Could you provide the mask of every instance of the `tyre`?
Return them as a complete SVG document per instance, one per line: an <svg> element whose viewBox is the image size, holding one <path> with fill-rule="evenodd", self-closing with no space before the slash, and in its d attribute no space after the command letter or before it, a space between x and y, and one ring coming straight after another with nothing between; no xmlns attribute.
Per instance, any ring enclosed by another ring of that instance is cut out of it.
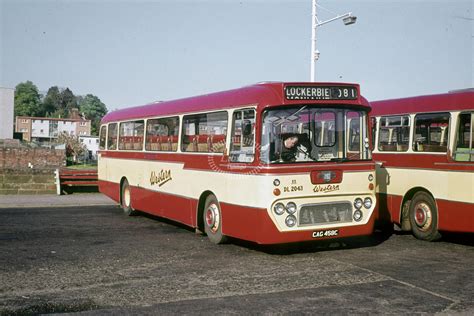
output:
<svg viewBox="0 0 474 316"><path fill-rule="evenodd" d="M207 197L205 201L205 205L203 215L204 229L210 241L215 244L221 244L227 242L227 237L222 234L222 215L219 204L215 196L211 194Z"/></svg>
<svg viewBox="0 0 474 316"><path fill-rule="evenodd" d="M125 179L122 185L121 190L121 205L123 210L126 215L131 216L137 215L137 213L133 208L131 204L132 197L131 193L131 189L127 180Z"/></svg>
<svg viewBox="0 0 474 316"><path fill-rule="evenodd" d="M433 241L441 238L441 234L438 231L438 211L434 199L427 192L417 192L414 196L411 202L409 210L409 216L412 232L416 238L427 241Z"/></svg>

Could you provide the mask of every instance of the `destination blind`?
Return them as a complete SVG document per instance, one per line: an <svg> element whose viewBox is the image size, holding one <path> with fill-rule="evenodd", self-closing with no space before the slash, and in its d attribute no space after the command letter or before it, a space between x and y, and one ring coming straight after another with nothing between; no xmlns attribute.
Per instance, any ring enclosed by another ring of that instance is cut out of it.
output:
<svg viewBox="0 0 474 316"><path fill-rule="evenodd" d="M287 100L354 100L358 98L357 88L353 86L297 86L291 85L285 87L285 96Z"/></svg>

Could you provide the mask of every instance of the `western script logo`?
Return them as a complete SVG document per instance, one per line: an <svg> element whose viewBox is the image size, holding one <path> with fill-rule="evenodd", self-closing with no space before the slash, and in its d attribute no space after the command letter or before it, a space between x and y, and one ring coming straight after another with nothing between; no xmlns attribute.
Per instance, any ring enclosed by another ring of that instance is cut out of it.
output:
<svg viewBox="0 0 474 316"><path fill-rule="evenodd" d="M171 170L162 170L158 173L157 173L154 171L151 172L150 181L150 182L152 186L156 184L160 187L169 181L173 180L172 179L171 174Z"/></svg>
<svg viewBox="0 0 474 316"><path fill-rule="evenodd" d="M327 184L329 185L316 185L313 190L314 192L319 193L319 192L323 193L327 193L336 191L340 190L340 189L339 185Z"/></svg>

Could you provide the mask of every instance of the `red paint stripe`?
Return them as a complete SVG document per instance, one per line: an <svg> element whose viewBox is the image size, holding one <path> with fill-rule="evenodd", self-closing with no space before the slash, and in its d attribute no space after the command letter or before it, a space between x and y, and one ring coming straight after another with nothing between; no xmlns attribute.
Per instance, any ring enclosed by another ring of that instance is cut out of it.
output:
<svg viewBox="0 0 474 316"><path fill-rule="evenodd" d="M415 169L425 170L444 171L463 171L474 172L474 163L464 163L449 161L447 154L426 154L404 153L373 153L373 160L383 163L382 168L392 168Z"/></svg>

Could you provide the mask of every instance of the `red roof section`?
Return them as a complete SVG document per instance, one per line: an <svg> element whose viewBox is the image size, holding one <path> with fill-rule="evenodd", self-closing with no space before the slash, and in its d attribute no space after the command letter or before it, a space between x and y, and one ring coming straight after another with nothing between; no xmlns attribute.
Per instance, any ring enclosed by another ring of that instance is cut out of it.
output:
<svg viewBox="0 0 474 316"><path fill-rule="evenodd" d="M285 100L283 92L284 86L288 84L312 85L337 85L339 86L350 85L354 86L356 84L340 83L293 83L273 82L271 83L262 83L231 90L187 98L170 101L152 103L145 105L128 108L115 111L109 113L102 119L102 123L158 116L178 115L178 114L226 109L236 107L241 107L245 105L256 105L260 108L285 104L306 104L311 103L340 104L342 101L332 100L310 101L291 101ZM349 103L364 107L368 107L368 101L360 95L358 100L344 101L344 103Z"/></svg>
<svg viewBox="0 0 474 316"><path fill-rule="evenodd" d="M474 91L466 91L464 92L456 92L440 94L411 97L405 98L376 101L369 103L372 107L371 116L378 116L398 114L433 112L464 110L474 110Z"/></svg>

